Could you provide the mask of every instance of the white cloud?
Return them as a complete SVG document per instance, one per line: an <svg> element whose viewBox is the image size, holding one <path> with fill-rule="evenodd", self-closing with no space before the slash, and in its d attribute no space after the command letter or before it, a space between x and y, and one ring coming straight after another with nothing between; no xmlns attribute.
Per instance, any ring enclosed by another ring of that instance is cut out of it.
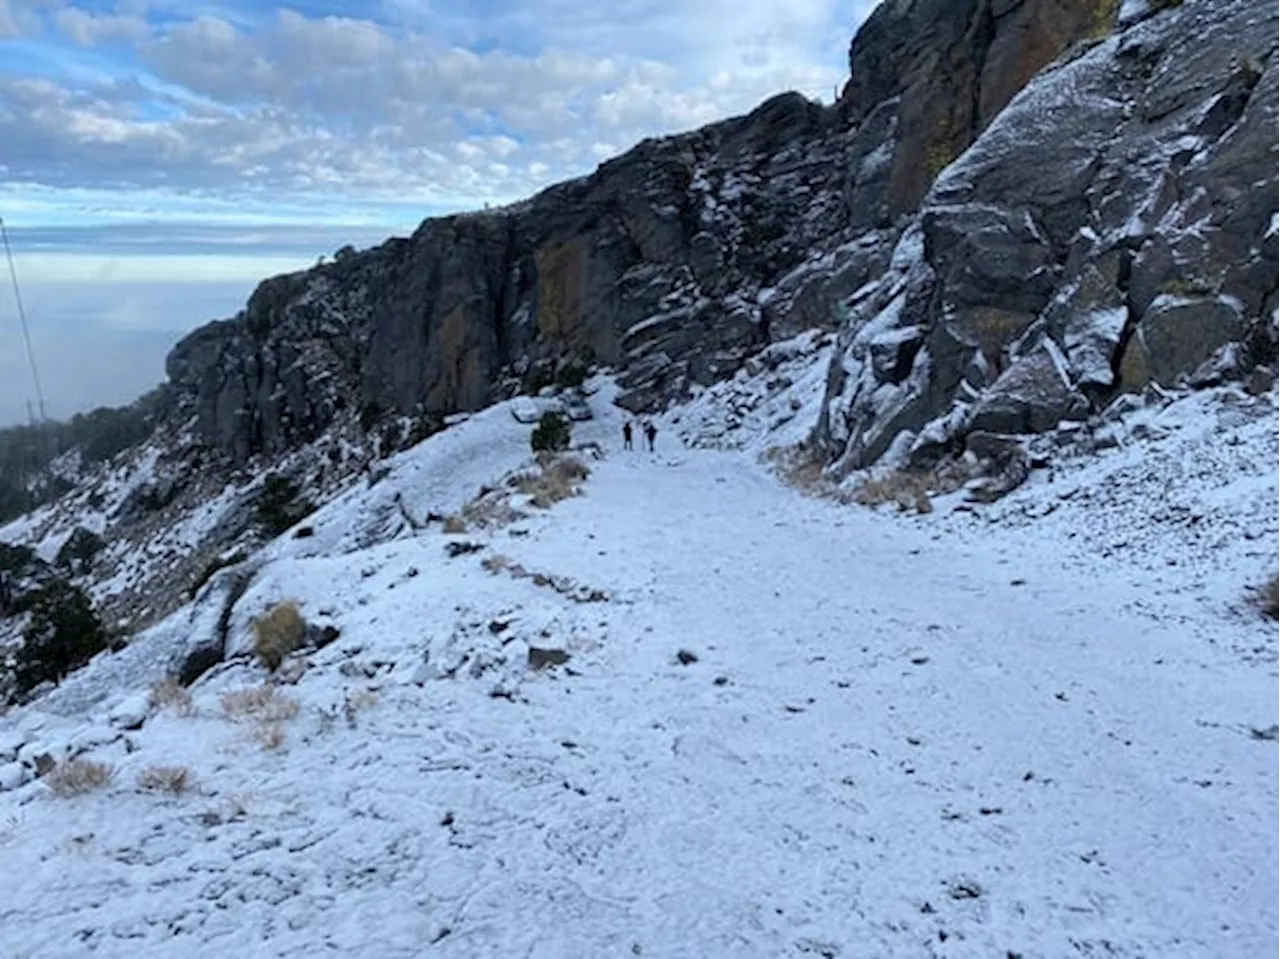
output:
<svg viewBox="0 0 1280 959"><path fill-rule="evenodd" d="M9 0L0 0L0 39L16 37L19 33L17 25L14 20L9 8Z"/></svg>
<svg viewBox="0 0 1280 959"><path fill-rule="evenodd" d="M55 16L56 28L72 42L81 47L90 47L106 41L118 40L137 41L149 35L146 21L138 16L101 15L90 13L74 7L59 9ZM6 0L0 0L1 5Z"/></svg>
<svg viewBox="0 0 1280 959"><path fill-rule="evenodd" d="M43 82L0 76L0 137L24 145L0 151L9 178L63 188L83 183L113 190L162 186L254 198L341 188L351 196L411 195L452 207L513 200L555 179L580 174L602 159L602 147L624 148L646 137L684 130L749 109L775 92L791 88L826 97L843 76L842 56L851 29L835 0L704 0L698 4L637 0L587 8L573 0L533 0L481 21L443 21L431 7L403 5L401 23L342 17L311 18L286 9L259 20L229 10L146 23L136 3L108 15L67 5L52 18L59 33L80 47L130 44L137 67L96 83L66 76ZM484 42L478 52L460 44Z"/></svg>

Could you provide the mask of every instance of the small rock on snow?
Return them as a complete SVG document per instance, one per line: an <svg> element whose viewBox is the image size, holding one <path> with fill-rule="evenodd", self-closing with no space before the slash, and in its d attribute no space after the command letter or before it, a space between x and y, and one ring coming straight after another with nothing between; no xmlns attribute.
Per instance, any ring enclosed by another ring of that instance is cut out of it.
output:
<svg viewBox="0 0 1280 959"><path fill-rule="evenodd" d="M135 730L141 728L149 714L150 708L148 693L138 693L124 699L113 708L109 714L109 721L116 727L128 730Z"/></svg>
<svg viewBox="0 0 1280 959"><path fill-rule="evenodd" d="M17 762L11 762L0 767L0 791L5 791L15 789L30 781L32 777L32 771L21 763Z"/></svg>

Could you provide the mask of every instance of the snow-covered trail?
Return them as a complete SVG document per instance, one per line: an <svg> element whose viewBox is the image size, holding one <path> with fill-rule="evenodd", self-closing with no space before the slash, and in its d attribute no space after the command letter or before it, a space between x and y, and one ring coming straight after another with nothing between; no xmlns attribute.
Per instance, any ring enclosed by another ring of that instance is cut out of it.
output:
<svg viewBox="0 0 1280 959"><path fill-rule="evenodd" d="M1276 746L1249 734L1276 721L1274 673L1209 646L1205 634L1243 625L1165 620L1134 599L1144 585L1065 569L1043 546L994 531L987 540L939 538L928 524L799 498L742 456L685 451L613 455L596 467L585 494L489 544L515 562L610 591L611 602L583 604L479 567L478 555L445 561L438 533L275 572L307 608L335 608L345 631L293 690L305 707L285 750L262 753L216 713L216 685L195 719L158 715L137 735L138 751L121 763L187 762L206 792L165 801L120 788L70 801L41 796L1 838L0 954L17 957L130 956L586 957L1257 956L1274 950L1277 917ZM415 683L424 637L462 621L525 620L573 650L570 671L530 674L512 701L491 698L486 683L462 678ZM368 676L382 700L348 723L324 714Z"/></svg>
<svg viewBox="0 0 1280 959"><path fill-rule="evenodd" d="M1217 655L1191 630L1125 609L1135 585L1079 580L1053 559L1017 543L936 541L904 521L797 498L740 460L684 452L670 459L618 458L602 470L587 499L562 506L559 529L589 528L607 555L572 549L556 535L530 545L530 555L575 575L629 583L649 600L631 608L628 646L612 643L606 684L632 683L629 693L605 692L585 710L599 722L611 704L633 750L657 737L670 747L641 762L635 781L675 818L634 844L635 870L669 882L672 845L720 905L706 912L724 917L718 954L778 954L799 934L881 955L919 951L933 929L951 932L938 954L1063 953L1072 941L1154 954L1246 955L1275 943L1275 750L1248 735L1275 717L1274 675ZM651 919L659 927L688 896L688 885L677 882ZM672 665L677 645L701 657L692 667ZM954 898L971 880L986 890L977 898ZM771 934L737 941L740 930L759 924Z"/></svg>

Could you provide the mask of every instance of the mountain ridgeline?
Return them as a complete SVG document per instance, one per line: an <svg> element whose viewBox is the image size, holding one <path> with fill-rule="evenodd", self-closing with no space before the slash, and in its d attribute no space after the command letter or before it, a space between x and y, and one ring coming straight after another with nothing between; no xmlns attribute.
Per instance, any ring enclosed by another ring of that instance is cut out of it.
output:
<svg viewBox="0 0 1280 959"><path fill-rule="evenodd" d="M850 47L850 77L837 104L823 107L793 93L772 98L750 114L677 136L646 141L592 173L504 209L427 220L413 235L262 283L238 316L199 328L175 347L167 361L170 423L194 422L197 441L233 462L279 454L319 436L345 412L372 409L438 414L478 409L567 359L589 358L619 369L624 407L649 411L732 374L765 343L816 327L840 331L827 402L813 432L814 448L845 471L893 456L920 466L962 448L970 432L1036 432L1099 409L1120 392L1237 376L1275 360L1277 8L1265 0L888 0L864 23Z"/></svg>

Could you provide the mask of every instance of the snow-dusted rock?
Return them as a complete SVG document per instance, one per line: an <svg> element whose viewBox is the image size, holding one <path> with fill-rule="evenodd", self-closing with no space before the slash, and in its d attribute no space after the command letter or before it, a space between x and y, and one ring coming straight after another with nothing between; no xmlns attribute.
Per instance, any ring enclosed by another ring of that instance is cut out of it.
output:
<svg viewBox="0 0 1280 959"><path fill-rule="evenodd" d="M1270 230L1275 211L1276 9L1258 0L1187 0L1179 4L1128 4L1118 34L1061 59L1031 81L963 154L943 170L921 206L916 228L907 224L886 276L851 301L818 430L823 445L836 451L841 468L864 468L889 450L893 435L939 421L955 403L977 401L972 428L1044 430L1107 402L1118 388L1140 390L1151 380L1167 387L1192 374L1225 345L1241 344L1228 363L1204 370L1204 384L1273 361L1277 249ZM889 303L897 304L886 329L920 329L928 374L907 382L889 362L869 363L863 343ZM1047 341L1060 355L1061 390L1043 357L1027 361ZM903 3L895 15L907 16L924 5Z"/></svg>
<svg viewBox="0 0 1280 959"><path fill-rule="evenodd" d="M1122 360L1126 385L1134 388L1145 386L1149 379L1163 386L1173 386L1181 375L1193 374L1220 349L1231 346L1243 336L1246 326L1240 301L1230 296L1196 297L1160 295L1143 314Z"/></svg>
<svg viewBox="0 0 1280 959"><path fill-rule="evenodd" d="M35 776L42 776L58 763L71 757L73 753L69 739L64 737L29 742L19 751L18 762L34 772Z"/></svg>
<svg viewBox="0 0 1280 959"><path fill-rule="evenodd" d="M0 766L0 791L5 791L15 789L29 782L34 776L32 769L20 762L10 762Z"/></svg>
<svg viewBox="0 0 1280 959"><path fill-rule="evenodd" d="M0 763L6 763L15 760L22 746L26 743L28 736L16 729L0 733Z"/></svg>
<svg viewBox="0 0 1280 959"><path fill-rule="evenodd" d="M967 428L997 433L1035 433L1050 430L1064 420L1082 419L1087 412L1087 402L1063 377L1049 350L1045 349L1021 358L1008 368L975 405Z"/></svg>
<svg viewBox="0 0 1280 959"><path fill-rule="evenodd" d="M148 692L139 692L128 697L116 704L109 712L109 720L116 728L127 730L135 730L142 727L150 713L150 704Z"/></svg>

